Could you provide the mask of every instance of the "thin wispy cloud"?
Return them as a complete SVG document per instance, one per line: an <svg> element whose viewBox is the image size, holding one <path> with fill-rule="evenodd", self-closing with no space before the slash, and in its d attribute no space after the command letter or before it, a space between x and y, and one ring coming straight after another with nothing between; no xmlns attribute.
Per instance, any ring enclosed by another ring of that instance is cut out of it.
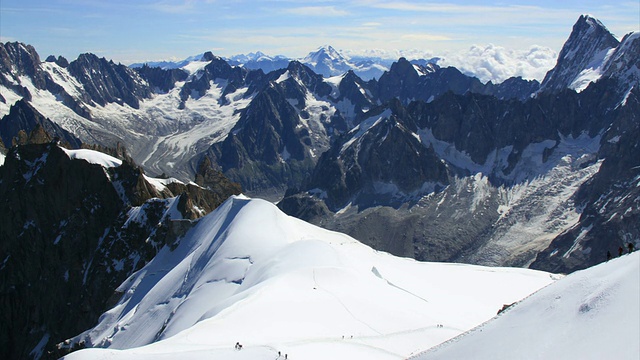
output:
<svg viewBox="0 0 640 360"><path fill-rule="evenodd" d="M541 9L540 7L527 5L474 5L450 3L442 3L417 1L413 2L407 1L368 1L360 3L362 5L382 9L407 12L451 13L449 14L472 13L476 13L517 12L525 11L533 9Z"/></svg>
<svg viewBox="0 0 640 360"><path fill-rule="evenodd" d="M410 41L450 41L455 40L451 37L442 35L428 34L406 34L401 36L402 41L403 40Z"/></svg>
<svg viewBox="0 0 640 360"><path fill-rule="evenodd" d="M177 3L173 2L163 1L152 4L145 6L150 10L164 13L173 14L182 14L186 13L193 12L195 8L192 1L186 1Z"/></svg>
<svg viewBox="0 0 640 360"><path fill-rule="evenodd" d="M304 7L297 7L284 10L286 13L303 16L318 17L340 17L349 15L349 11L338 9L334 6L306 6Z"/></svg>

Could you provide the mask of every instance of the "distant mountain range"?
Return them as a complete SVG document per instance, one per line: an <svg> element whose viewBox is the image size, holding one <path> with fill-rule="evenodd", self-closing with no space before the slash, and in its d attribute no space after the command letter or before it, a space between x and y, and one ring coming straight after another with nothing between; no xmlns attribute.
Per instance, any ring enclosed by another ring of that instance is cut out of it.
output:
<svg viewBox="0 0 640 360"><path fill-rule="evenodd" d="M439 56L430 56L422 52L414 51L399 51L392 53L381 51L370 51L362 53L341 52L328 45L323 46L301 58L293 58L280 55L272 56L259 52L232 56L224 59L231 65L244 67L251 70L262 69L265 73L286 68L288 63L295 60L304 64L317 73L327 77L340 75L350 70L364 80L377 79L400 57L404 57L414 64L422 66L429 64L437 64L443 67L453 66L461 70L464 74L478 78L484 83L490 81L494 83L500 83L511 77L522 77L529 80L542 80L546 72L554 66L557 55L553 50L538 45L526 50L514 51L490 44L485 47L473 46L465 52L453 53L446 53ZM145 63L133 63L130 67L139 68L145 65L152 67L159 67L165 69L175 69L180 68L192 61L200 59L203 54L199 54L180 61L153 61Z"/></svg>
<svg viewBox="0 0 640 360"><path fill-rule="evenodd" d="M89 327L89 318L109 309L107 295L119 281L138 270L164 246L173 247L191 223L166 222L173 202L182 201L181 216L172 211L172 220L200 217L214 208L220 199L208 201L208 190L218 194L243 193L277 202L282 211L323 227L343 232L377 249L420 260L526 267L566 273L598 264L630 243L640 246L639 176L640 162L640 35L634 32L617 40L598 19L581 15L552 68L541 82L514 77L498 82L486 82L431 59L413 62L401 57L382 69L380 63L344 56L327 46L298 61L256 54L231 60L206 52L177 65L129 67L86 53L71 61L55 56L42 61L34 47L18 42L0 44L0 178L3 240L0 250L0 279L9 321L0 321L6 358L26 357L34 349L42 350ZM60 146L76 151L82 148L109 150L121 163L78 165ZM29 302L50 295L59 304L75 304L64 312ZM45 293L33 293L29 284L45 278L52 283ZM96 287L70 296L90 277L95 276ZM88 308L82 308L83 298L99 296ZM100 269L111 274L121 269L113 279L105 279ZM86 188L74 197L69 188ZM107 211L98 223L92 214ZM139 254L135 260L124 254ZM83 315L72 317L79 308Z"/></svg>
<svg viewBox="0 0 640 360"><path fill-rule="evenodd" d="M259 51L254 53L236 55L225 59L231 66L241 66L250 70L262 70L266 73L287 68L288 64L292 61L298 61L310 68L314 72L328 78L341 75L351 70L361 78L365 80L378 79L384 72L389 70L395 59L376 57L359 56L348 58L329 45L325 45L310 53L305 58L295 59L281 55L269 56ZM203 53L178 62L162 61L130 64L131 68L140 68L144 66L157 67L164 69L178 69L195 60L201 60ZM438 58L412 60L412 63L424 66L429 63L437 63Z"/></svg>

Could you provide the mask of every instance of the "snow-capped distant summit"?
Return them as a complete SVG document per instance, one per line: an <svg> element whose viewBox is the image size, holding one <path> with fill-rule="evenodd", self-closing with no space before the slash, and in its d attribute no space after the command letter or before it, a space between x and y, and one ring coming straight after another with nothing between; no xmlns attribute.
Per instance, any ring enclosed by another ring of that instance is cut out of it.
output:
<svg viewBox="0 0 640 360"><path fill-rule="evenodd" d="M169 60L157 61L143 62L130 64L129 67L134 68L141 68L144 66L155 67L160 68L165 70L178 69L183 67L194 61L199 61L204 55L204 53L200 53L186 58L182 60L176 61Z"/></svg>
<svg viewBox="0 0 640 360"><path fill-rule="evenodd" d="M350 63L349 60L329 45L326 45L319 48L314 52L310 53L300 61L311 67L316 72L323 75L325 77L329 77L343 74L350 70L355 70L356 66Z"/></svg>
<svg viewBox="0 0 640 360"><path fill-rule="evenodd" d="M251 61L256 61L260 59L268 58L272 58L260 51L256 51L258 52L251 52L247 54L240 54L234 55L228 58L229 61L235 61L241 63L245 63Z"/></svg>
<svg viewBox="0 0 640 360"><path fill-rule="evenodd" d="M348 62L348 59L341 54L330 45L326 45L319 47L315 52L310 52L303 60L303 62L309 64L316 65L327 60L334 62L338 62L340 61L344 62Z"/></svg>
<svg viewBox="0 0 640 360"><path fill-rule="evenodd" d="M600 78L603 72L603 66L611 54L620 43L612 33L598 20L588 15L582 15L574 25L571 35L565 43L559 55L555 67L547 73L542 83L540 91L558 91L568 88L580 91L587 87L592 82Z"/></svg>
<svg viewBox="0 0 640 360"><path fill-rule="evenodd" d="M252 70L262 69L266 73L281 69L286 68L291 59L282 55L271 56L259 51L246 54L240 54L229 57L227 61L232 65L242 66L247 69Z"/></svg>

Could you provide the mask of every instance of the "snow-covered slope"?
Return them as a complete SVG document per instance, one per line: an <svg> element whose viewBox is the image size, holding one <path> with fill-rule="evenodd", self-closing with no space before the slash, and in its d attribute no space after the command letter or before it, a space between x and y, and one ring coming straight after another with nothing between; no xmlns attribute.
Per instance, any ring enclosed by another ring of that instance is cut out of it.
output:
<svg viewBox="0 0 640 360"><path fill-rule="evenodd" d="M640 252L636 252L570 275L534 294L491 322L428 352L411 359L420 360L453 359L638 359L640 352Z"/></svg>
<svg viewBox="0 0 640 360"><path fill-rule="evenodd" d="M556 277L548 273L523 269L491 268L457 264L422 263L377 252L345 235L321 229L283 214L271 203L234 196L211 214L203 218L174 246L164 248L154 260L122 284L118 290L124 295L116 306L101 317L98 326L72 340L107 349L87 349L69 355L66 359L113 358L200 358L204 356L234 359L277 359L278 351L293 358L315 359L338 358L399 359L429 348L449 339L489 319L506 303L512 303L553 282ZM239 352L232 348L238 341L245 347Z"/></svg>

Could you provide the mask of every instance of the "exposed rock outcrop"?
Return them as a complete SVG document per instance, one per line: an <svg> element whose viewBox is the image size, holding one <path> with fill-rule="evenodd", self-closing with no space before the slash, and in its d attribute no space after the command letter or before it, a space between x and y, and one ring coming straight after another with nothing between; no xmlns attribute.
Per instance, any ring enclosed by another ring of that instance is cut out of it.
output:
<svg viewBox="0 0 640 360"><path fill-rule="evenodd" d="M227 194L239 192L237 186L229 189L221 183L222 194L193 184L170 183L161 188L149 182L137 165L127 161L116 167L105 167L79 159L72 159L61 147L51 143L16 146L10 150L0 171L0 244L0 357L18 359L44 356L54 358L62 356L53 345L92 326L100 314L106 310L114 289L132 273L153 257L161 247L174 244L181 232L180 227L173 226L173 220L199 218L219 205Z"/></svg>

